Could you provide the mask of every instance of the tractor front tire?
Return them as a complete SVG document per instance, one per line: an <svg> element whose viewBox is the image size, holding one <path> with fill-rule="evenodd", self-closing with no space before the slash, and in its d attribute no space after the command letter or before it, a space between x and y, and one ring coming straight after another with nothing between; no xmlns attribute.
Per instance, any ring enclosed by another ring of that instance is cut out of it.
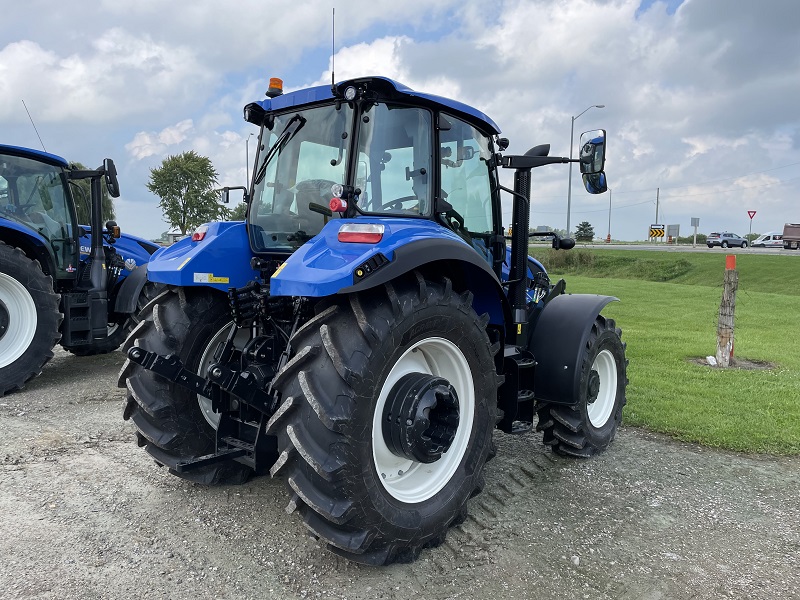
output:
<svg viewBox="0 0 800 600"><path fill-rule="evenodd" d="M416 273L374 289L338 298L298 330L290 342L294 356L274 379L284 401L268 423L268 433L277 434L280 455L270 473L285 475L292 497L286 511L298 510L309 530L334 552L356 562L374 565L413 561L422 549L442 544L449 527L466 519L466 502L483 488L483 468L489 453L495 421L497 388L500 380L495 371L493 355L500 345L491 346L485 327L489 317L479 317L472 308L472 293L456 293L448 279L433 282ZM400 453L392 437L413 420L398 419L400 401L414 395L403 387L408 379L449 384L451 392L435 391L437 401L413 421L421 433L413 448L422 449L437 423L452 435L452 442L438 458L418 459Z"/></svg>
<svg viewBox="0 0 800 600"><path fill-rule="evenodd" d="M216 426L220 417L211 410L211 401L127 360L121 370L117 386L127 388L127 400L123 415L124 419L131 419L137 428L140 443L156 462L169 468L171 473L185 479L208 485L245 483L253 473L249 467L234 461L218 463L179 473L175 469L176 463L213 453L216 446ZM141 320L123 346L124 351L134 346L163 355L176 354L188 370L204 375L204 370L212 360L217 343L224 340L233 325L225 298L206 289L169 287L146 306L139 316Z"/></svg>
<svg viewBox="0 0 800 600"><path fill-rule="evenodd" d="M537 430L543 432L543 442L559 455L575 457L588 457L606 449L614 438L622 417L622 410L626 402L627 370L628 361L625 356L625 345L621 340L621 332L613 320L598 316L593 325L585 347L581 349L581 374L577 402L573 405L547 404L537 410L538 418Z"/></svg>
<svg viewBox="0 0 800 600"><path fill-rule="evenodd" d="M43 367L53 356L53 348L60 338L59 328L62 320L62 315L59 310L59 295L54 292L52 278L44 273L38 261L30 259L19 249L0 242L0 397L9 392L22 388L27 381L41 373Z"/></svg>

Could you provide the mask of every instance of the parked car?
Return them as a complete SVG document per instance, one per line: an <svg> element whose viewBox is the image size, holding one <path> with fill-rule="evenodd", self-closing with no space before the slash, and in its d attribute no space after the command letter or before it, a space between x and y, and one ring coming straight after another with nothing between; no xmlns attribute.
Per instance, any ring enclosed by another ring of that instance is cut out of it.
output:
<svg viewBox="0 0 800 600"><path fill-rule="evenodd" d="M720 246L724 248L737 246L736 247L746 248L749 245L746 239L734 233L726 232L719 233L717 232L712 232L707 237L706 243L709 248L716 246Z"/></svg>
<svg viewBox="0 0 800 600"><path fill-rule="evenodd" d="M751 247L778 248L783 248L783 237L782 232L769 232L761 235L751 243Z"/></svg>

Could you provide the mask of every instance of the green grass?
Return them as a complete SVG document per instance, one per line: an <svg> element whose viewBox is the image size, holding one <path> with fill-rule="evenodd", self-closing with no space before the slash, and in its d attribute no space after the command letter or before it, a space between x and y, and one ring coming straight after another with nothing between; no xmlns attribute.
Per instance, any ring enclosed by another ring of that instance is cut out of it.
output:
<svg viewBox="0 0 800 600"><path fill-rule="evenodd" d="M603 278L567 275L567 292L609 294L622 300L607 307L603 313L616 319L626 341L629 370L628 404L624 412L624 423L664 433L685 441L738 451L777 454L800 454L800 308L797 297L800 284L800 258L776 256L739 257L740 287L736 302L735 357L776 363L772 370L714 369L693 363L689 360L716 353L716 327L724 260L721 255L682 254L689 267L675 268L678 284L619 278L624 274L653 274L677 260L673 253L600 250L593 265L579 268ZM631 271L624 269L626 258ZM781 293L767 293L777 288ZM603 257L607 251L615 256Z"/></svg>
<svg viewBox="0 0 800 600"><path fill-rule="evenodd" d="M548 270L556 273L584 275L607 278L630 279L715 287L722 283L726 252L718 249L699 252L587 249L574 249L566 252L533 246L529 249L531 254L541 260ZM759 254L759 250L755 249L748 252L736 255L740 289L796 296L800 296L800 257L793 255L773 255Z"/></svg>

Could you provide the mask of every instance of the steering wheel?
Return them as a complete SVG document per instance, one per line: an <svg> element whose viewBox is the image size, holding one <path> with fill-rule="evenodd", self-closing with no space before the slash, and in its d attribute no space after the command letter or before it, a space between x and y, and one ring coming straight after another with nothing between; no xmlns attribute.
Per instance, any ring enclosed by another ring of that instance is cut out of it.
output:
<svg viewBox="0 0 800 600"><path fill-rule="evenodd" d="M415 202L418 206L419 202L419 198L415 195L410 195L408 196L402 197L386 203L384 205L385 209L387 207L392 210L404 210L418 212L414 206L404 207L404 203Z"/></svg>

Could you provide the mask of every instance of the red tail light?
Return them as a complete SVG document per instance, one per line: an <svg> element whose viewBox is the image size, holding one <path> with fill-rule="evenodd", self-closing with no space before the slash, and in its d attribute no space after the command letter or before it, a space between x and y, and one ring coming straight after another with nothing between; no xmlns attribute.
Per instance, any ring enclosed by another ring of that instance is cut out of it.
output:
<svg viewBox="0 0 800 600"><path fill-rule="evenodd" d="M348 243L368 243L373 244L381 241L384 233L384 225L378 224L347 223L340 226L338 234L338 241Z"/></svg>

